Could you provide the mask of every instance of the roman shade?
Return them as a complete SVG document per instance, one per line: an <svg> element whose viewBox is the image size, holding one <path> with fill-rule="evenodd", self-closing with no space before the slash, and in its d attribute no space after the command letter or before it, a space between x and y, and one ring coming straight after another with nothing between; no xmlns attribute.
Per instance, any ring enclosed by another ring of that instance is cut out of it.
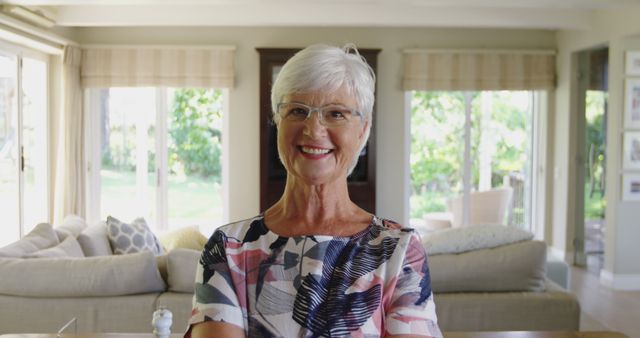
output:
<svg viewBox="0 0 640 338"><path fill-rule="evenodd" d="M155 87L160 86L181 87L231 88L234 84L234 67L235 47L229 46L148 46L144 47L136 46L96 46L83 49L81 73L81 79L83 88L110 87Z"/></svg>
<svg viewBox="0 0 640 338"><path fill-rule="evenodd" d="M554 51L486 50L435 50L409 49L404 51L404 67L403 86L404 90L424 90L431 91L446 90L450 91L459 90L541 90L555 88L555 55Z"/></svg>

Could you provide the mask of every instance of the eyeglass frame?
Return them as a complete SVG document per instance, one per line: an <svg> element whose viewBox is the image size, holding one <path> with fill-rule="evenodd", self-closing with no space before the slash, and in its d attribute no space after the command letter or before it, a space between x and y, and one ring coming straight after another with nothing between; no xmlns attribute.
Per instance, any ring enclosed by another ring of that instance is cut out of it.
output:
<svg viewBox="0 0 640 338"><path fill-rule="evenodd" d="M283 121L287 118L280 113L281 106L291 104L300 106L308 110L307 115L304 120L290 122L306 122L311 116L313 112L317 112L319 119L320 124L326 127L339 127L348 125L349 121L343 124L329 125L326 124L325 116L324 116L327 111L323 110L329 107L338 107L343 108L348 111L353 115L359 118L361 122L364 122L365 118L364 114L354 108L345 105L339 104L329 104L319 107L315 106L311 106L300 102L281 102L277 104L277 113Z"/></svg>

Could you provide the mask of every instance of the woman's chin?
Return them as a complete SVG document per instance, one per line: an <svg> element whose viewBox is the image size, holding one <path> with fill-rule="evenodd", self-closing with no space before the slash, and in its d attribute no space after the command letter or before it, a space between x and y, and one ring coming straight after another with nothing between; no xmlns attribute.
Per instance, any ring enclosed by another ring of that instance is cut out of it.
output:
<svg viewBox="0 0 640 338"><path fill-rule="evenodd" d="M303 171L305 172L300 172L294 175L300 182L309 185L325 185L333 183L340 179L340 175L336 175L334 171L327 172L311 171Z"/></svg>

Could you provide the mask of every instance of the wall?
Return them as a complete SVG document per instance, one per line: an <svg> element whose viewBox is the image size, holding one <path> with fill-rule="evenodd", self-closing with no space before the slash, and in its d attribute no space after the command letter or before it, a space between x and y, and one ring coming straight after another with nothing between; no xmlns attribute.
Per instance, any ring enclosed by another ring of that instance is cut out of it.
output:
<svg viewBox="0 0 640 338"><path fill-rule="evenodd" d="M640 228L637 223L639 203L621 202L621 168L624 52L631 49L640 50L640 23L637 19L640 15L640 5L622 10L598 11L594 16L593 29L586 31L563 31L558 33L558 87L556 92L555 141L555 171L557 175L554 190L553 238L552 245L564 253L568 259L572 256L572 243L574 230L572 205L576 197L572 195L572 173L576 170L575 159L566 154L572 154L576 146L575 131L572 127L578 117L574 93L577 74L575 70L575 52L596 47L609 46L609 111L607 124L606 195L607 206L606 211L605 262L601 277L603 283L622 289L638 289L640 285L640 263L637 259L640 254L640 248L637 244L637 238L640 238Z"/></svg>
<svg viewBox="0 0 640 338"><path fill-rule="evenodd" d="M230 92L230 130L229 141L231 145L229 188L231 202L228 219L234 220L253 216L259 210L259 174L258 75L259 59L255 47L300 47L319 42L341 45L352 41L362 48L382 48L378 61L378 84L376 132L377 162L377 213L381 216L398 220L406 223L408 219L408 180L405 163L408 156L408 143L409 131L405 111L405 94L401 88L402 62L402 48L494 48L555 49L555 35L552 31L531 30L481 29L330 28L153 28L76 28L69 37L82 44L192 44L233 45L237 47L236 86Z"/></svg>

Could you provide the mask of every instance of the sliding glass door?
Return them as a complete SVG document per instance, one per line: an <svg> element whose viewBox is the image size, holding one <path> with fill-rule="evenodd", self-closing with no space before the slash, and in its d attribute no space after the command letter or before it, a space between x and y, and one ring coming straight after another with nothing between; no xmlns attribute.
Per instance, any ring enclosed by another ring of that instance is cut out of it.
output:
<svg viewBox="0 0 640 338"><path fill-rule="evenodd" d="M45 56L9 46L0 45L0 202L3 218L0 228L0 246L13 242L32 229L37 223L48 221L48 199L47 114L48 98L47 94L48 66Z"/></svg>
<svg viewBox="0 0 640 338"><path fill-rule="evenodd" d="M18 84L18 59L16 55L5 53L0 53L0 203L3 207L3 221L1 226L0 246L3 246L20 238L20 189L19 185L20 177L20 155L17 94Z"/></svg>

